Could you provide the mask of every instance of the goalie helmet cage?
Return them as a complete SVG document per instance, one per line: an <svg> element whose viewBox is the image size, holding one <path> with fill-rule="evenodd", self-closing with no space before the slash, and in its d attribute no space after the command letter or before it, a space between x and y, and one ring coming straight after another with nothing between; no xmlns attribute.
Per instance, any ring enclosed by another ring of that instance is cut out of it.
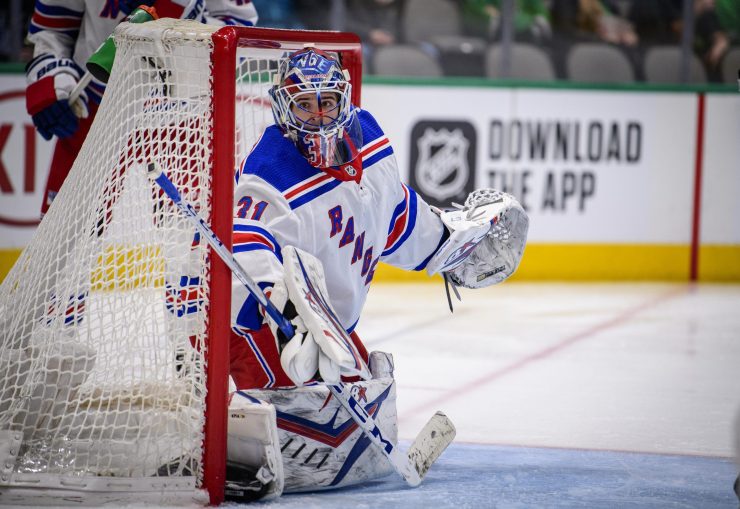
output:
<svg viewBox="0 0 740 509"><path fill-rule="evenodd" d="M267 93L280 60L307 44L338 53L353 79L353 103L360 104L361 50L358 37L349 33L210 26L188 21L164 19L141 24L122 23L115 30L117 55L104 98L83 147L65 183L29 244L0 287L0 503L39 505L128 503L220 503L224 498L231 273L146 175L146 162L155 159L223 241L231 247L234 170L273 118ZM260 204L241 203L248 215Z"/></svg>

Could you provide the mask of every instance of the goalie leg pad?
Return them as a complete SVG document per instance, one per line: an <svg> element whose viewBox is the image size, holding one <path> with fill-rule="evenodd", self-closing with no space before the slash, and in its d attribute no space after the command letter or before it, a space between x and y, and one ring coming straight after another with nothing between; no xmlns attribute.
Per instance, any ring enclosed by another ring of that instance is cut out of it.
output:
<svg viewBox="0 0 740 509"><path fill-rule="evenodd" d="M368 365L373 379L388 378L393 378L394 372L394 363L392 354L380 351L374 351L369 354Z"/></svg>
<svg viewBox="0 0 740 509"><path fill-rule="evenodd" d="M242 391L247 395L272 403L276 408L278 432L285 476L284 492L298 492L337 488L381 478L392 473L392 468L387 460L362 432L350 415L323 384L290 389ZM353 395L376 420L386 436L395 443L397 439L397 423L395 382L390 376L348 384ZM392 361L384 355L376 361L379 372L392 373Z"/></svg>
<svg viewBox="0 0 740 509"><path fill-rule="evenodd" d="M231 395L229 406L227 450L227 473L226 492L230 500L247 501L259 498L270 499L282 495L284 483L283 467L276 423L276 407L240 391Z"/></svg>

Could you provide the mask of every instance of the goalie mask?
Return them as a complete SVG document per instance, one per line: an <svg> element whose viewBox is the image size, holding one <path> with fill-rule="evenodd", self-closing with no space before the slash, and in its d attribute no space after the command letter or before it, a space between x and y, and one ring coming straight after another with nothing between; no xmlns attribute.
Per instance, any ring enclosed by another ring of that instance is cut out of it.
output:
<svg viewBox="0 0 740 509"><path fill-rule="evenodd" d="M274 119L285 135L290 138L309 163L316 168L327 168L347 164L356 158L362 145L362 134L358 118L351 104L351 87L348 76L335 59L318 49L309 47L294 53L282 63L276 77L276 83L270 91Z"/></svg>

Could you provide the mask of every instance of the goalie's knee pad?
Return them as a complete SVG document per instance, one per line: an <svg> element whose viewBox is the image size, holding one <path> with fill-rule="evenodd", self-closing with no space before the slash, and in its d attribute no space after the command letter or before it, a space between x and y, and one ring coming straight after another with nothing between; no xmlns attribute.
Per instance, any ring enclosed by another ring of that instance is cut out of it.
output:
<svg viewBox="0 0 740 509"><path fill-rule="evenodd" d="M284 473L284 492L295 492L335 488L368 481L389 475L393 470L383 454L367 438L348 413L324 385L287 389L257 389L241 391L244 395L270 403L275 406L279 448L282 452L282 466ZM370 366L374 376L371 380L347 384L352 394L374 418L385 435L395 443L397 439L397 420L395 384L392 377L393 369L392 356L381 352L373 352L370 356Z"/></svg>
<svg viewBox="0 0 740 509"><path fill-rule="evenodd" d="M277 429L275 407L269 403L255 398L240 391L232 394L228 411L227 466L226 495L229 500L248 501L260 498L275 498L282 494L284 482L283 468Z"/></svg>

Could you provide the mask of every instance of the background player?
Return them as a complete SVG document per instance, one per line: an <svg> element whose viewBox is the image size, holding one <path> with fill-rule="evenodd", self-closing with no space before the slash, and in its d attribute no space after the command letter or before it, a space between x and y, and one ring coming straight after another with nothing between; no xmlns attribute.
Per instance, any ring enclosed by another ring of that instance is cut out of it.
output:
<svg viewBox="0 0 740 509"><path fill-rule="evenodd" d="M254 25L257 20L257 11L250 0L36 0L34 13L30 25L28 38L34 45L33 59L26 66L27 84L27 109L39 133L47 140L57 135L58 139L53 154L40 214L45 214L68 174L86 136L101 100L105 85L94 79L80 96L81 119L71 108L67 98L83 74L87 59L112 32L116 25L140 5L154 6L160 17L191 19L215 25Z"/></svg>

